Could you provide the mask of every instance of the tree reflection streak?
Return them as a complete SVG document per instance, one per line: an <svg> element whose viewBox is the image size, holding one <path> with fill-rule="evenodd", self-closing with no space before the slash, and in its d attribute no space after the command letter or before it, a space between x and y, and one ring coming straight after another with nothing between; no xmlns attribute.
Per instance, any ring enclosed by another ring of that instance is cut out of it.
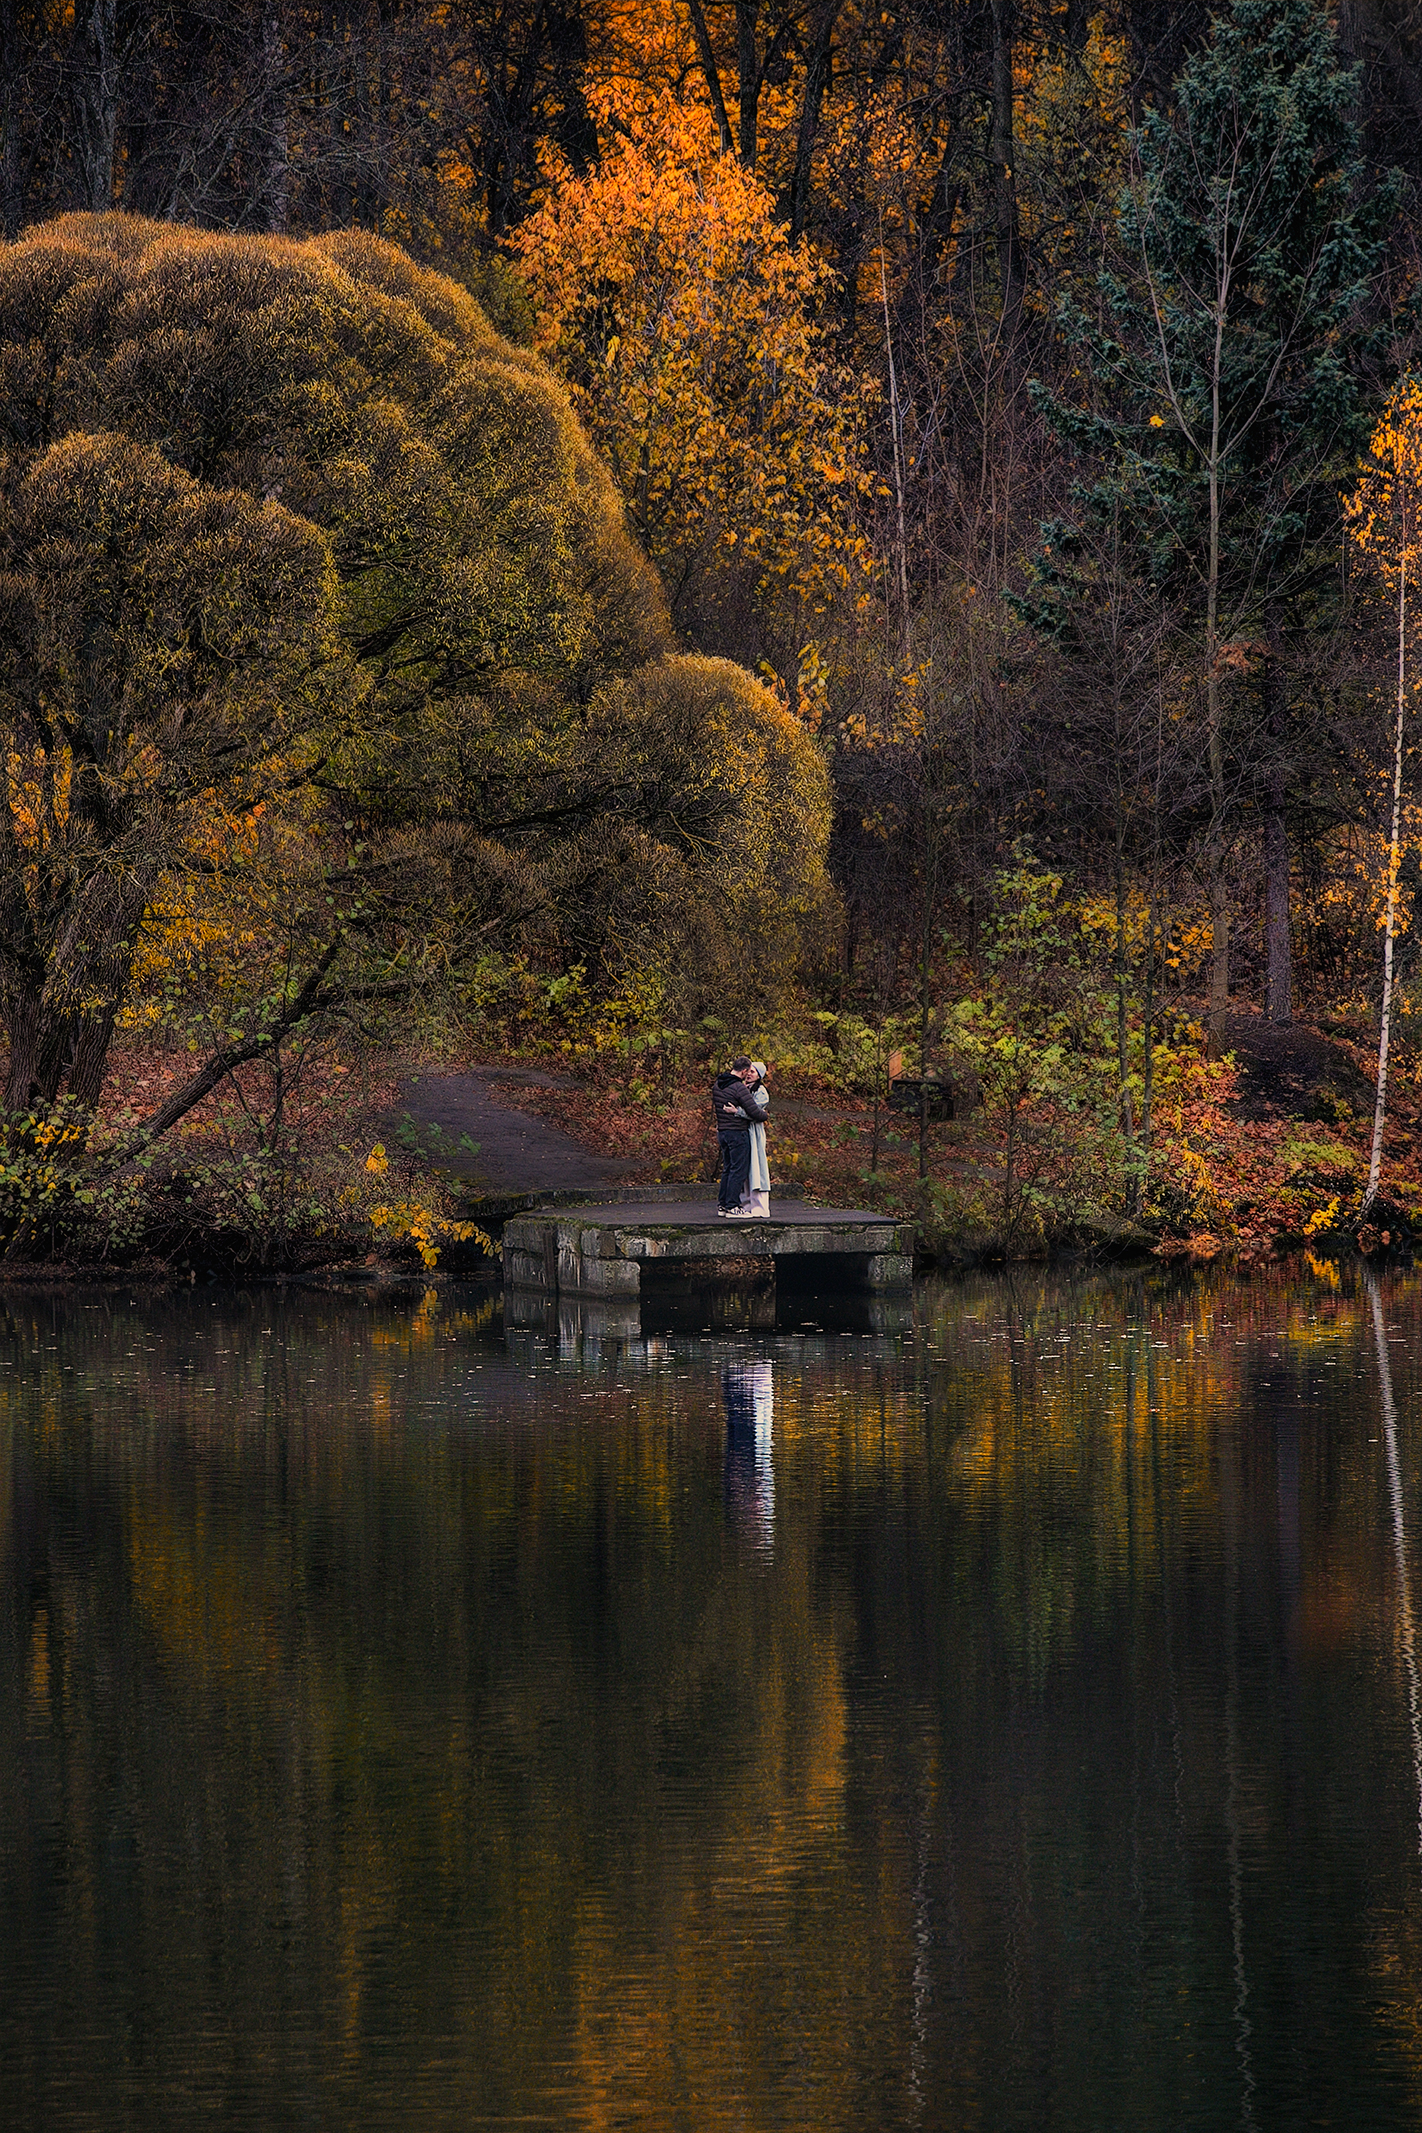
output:
<svg viewBox="0 0 1422 2133"><path fill-rule="evenodd" d="M1418 1799L1418 1845L1422 1856L1422 1715L1419 1711L1419 1686L1397 1437L1397 1416L1380 1294L1376 1281L1369 1279L1369 1298L1381 1401L1398 1593L1400 1638L1406 1677L1414 1776Z"/></svg>

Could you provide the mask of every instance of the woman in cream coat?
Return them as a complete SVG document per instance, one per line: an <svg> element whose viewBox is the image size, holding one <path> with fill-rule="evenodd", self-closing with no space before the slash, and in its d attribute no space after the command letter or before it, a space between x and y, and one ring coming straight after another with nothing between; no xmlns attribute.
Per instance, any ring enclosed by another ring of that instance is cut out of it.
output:
<svg viewBox="0 0 1422 2133"><path fill-rule="evenodd" d="M754 1123L748 1129L750 1145L750 1168L747 1186L741 1204L754 1218L770 1219L770 1183L766 1147L766 1131L763 1123ZM751 1090L752 1099L763 1112L769 1107L768 1069L763 1061L752 1060L751 1065L757 1079Z"/></svg>

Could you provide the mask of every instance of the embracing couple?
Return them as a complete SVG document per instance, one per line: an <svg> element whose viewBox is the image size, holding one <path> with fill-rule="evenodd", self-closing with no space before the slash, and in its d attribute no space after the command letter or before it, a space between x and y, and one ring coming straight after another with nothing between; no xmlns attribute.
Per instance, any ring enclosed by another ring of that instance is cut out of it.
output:
<svg viewBox="0 0 1422 2133"><path fill-rule="evenodd" d="M741 1057L718 1075L710 1094L717 1129L720 1163L719 1215L726 1218L769 1219L769 1183L764 1120L769 1107L768 1070L764 1062Z"/></svg>

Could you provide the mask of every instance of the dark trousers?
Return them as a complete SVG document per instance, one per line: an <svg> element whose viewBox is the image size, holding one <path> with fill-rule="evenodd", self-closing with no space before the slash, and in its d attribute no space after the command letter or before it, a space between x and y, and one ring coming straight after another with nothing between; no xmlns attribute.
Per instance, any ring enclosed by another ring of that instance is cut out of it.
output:
<svg viewBox="0 0 1422 2133"><path fill-rule="evenodd" d="M748 1183L750 1167L750 1142L748 1130L732 1131L717 1129L721 1166L719 1205L722 1210L738 1207Z"/></svg>

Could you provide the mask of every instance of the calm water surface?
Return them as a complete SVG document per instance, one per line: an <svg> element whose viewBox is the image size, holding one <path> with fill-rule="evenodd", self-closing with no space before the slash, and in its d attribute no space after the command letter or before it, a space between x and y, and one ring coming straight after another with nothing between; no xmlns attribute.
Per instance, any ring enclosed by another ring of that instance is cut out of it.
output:
<svg viewBox="0 0 1422 2133"><path fill-rule="evenodd" d="M1422 1603L1422 1285L1408 1276L1369 1287L1326 1266L1290 1282L1038 1275L929 1289L897 1330L620 1335L578 1323L506 1330L497 1300L82 1296L0 1302L0 2124L37 2129L564 2126L702 2128L1414 2128L1422 2119L1422 1741L1413 1609Z"/></svg>

